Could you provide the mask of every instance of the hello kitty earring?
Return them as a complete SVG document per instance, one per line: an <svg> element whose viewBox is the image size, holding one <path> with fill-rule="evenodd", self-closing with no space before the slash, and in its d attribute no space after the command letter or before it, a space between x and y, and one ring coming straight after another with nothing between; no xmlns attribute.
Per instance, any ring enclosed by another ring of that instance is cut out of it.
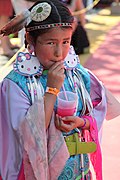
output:
<svg viewBox="0 0 120 180"><path fill-rule="evenodd" d="M76 70L79 69L80 59L79 61L79 56L77 55L76 54L74 49L73 46L70 46L69 52L68 53L65 59L64 60L64 67L66 70L67 76L70 78L68 80L72 79L71 80L70 85L71 83L72 82L73 82L75 90L76 93L77 91L77 85L75 77Z"/></svg>
<svg viewBox="0 0 120 180"><path fill-rule="evenodd" d="M40 63L36 56L30 54L25 52L19 52L17 56L16 61L14 63L14 71L15 71L22 75L27 77L31 77L36 75L40 76L41 75L43 71L43 67Z"/></svg>
<svg viewBox="0 0 120 180"><path fill-rule="evenodd" d="M23 52L19 52L17 56L16 61L14 63L14 71L18 72L17 73L22 75L26 77L27 79L27 83L28 89L31 95L32 103L34 103L35 99L39 99L43 96L44 92L44 90L42 84L37 80L36 75L37 77L41 75L43 71L43 67L40 63L36 56L32 55L33 54Z"/></svg>
<svg viewBox="0 0 120 180"><path fill-rule="evenodd" d="M67 70L73 70L77 68L80 62L78 55L75 54L75 50L74 50L73 46L70 46L69 52L68 53L65 59L64 60L64 68Z"/></svg>

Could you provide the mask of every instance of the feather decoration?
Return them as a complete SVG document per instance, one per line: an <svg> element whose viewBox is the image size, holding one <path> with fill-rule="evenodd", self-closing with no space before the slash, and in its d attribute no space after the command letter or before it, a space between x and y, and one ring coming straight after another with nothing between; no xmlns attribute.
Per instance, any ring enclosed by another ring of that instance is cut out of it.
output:
<svg viewBox="0 0 120 180"><path fill-rule="evenodd" d="M25 11L18 15L14 18L8 23L4 26L2 28L0 31L0 35L1 34L4 36L6 36L12 33L15 33L19 31L23 28L24 28L27 23L28 23L28 19L30 19L30 11L29 10L25 10Z"/></svg>

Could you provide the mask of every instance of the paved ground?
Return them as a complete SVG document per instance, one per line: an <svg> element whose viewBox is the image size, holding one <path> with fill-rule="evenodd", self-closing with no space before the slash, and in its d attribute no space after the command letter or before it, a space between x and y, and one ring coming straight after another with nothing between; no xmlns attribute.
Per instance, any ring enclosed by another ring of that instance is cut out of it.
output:
<svg viewBox="0 0 120 180"><path fill-rule="evenodd" d="M97 76L104 84L113 94L118 100L120 103L120 48L119 50L120 44L120 20L117 25L112 28L105 36L104 40L97 50L95 50L93 54L89 57L84 65L86 67L90 69L93 73L97 75ZM120 135L120 129L119 131L120 125L120 116L108 122L108 121L105 122L103 128L102 150L103 154L103 174L104 180L120 180L120 143L119 139Z"/></svg>
<svg viewBox="0 0 120 180"><path fill-rule="evenodd" d="M88 22L86 25L86 27L90 41L91 46L90 49L90 53L88 54L80 55L81 63L82 64L83 64L94 72L105 84L108 89L112 91L112 92L119 101L120 99L120 53L119 49L120 45L120 23L117 27L116 25L120 22L120 16L111 16L110 13L110 9L106 9L101 11L100 10L99 14L94 13L96 14L87 15ZM103 134L102 148L103 154L103 170L104 180L120 180L120 143L119 139L120 133L119 129L120 125L120 117L117 118L111 121L107 122L104 123ZM9 62L7 61L9 60L4 57L0 57L0 80L10 71L11 67L12 66L4 65ZM112 28L114 29L110 31L111 27ZM15 60L13 58L11 61ZM112 27L116 26L116 28ZM14 41L16 42L15 38Z"/></svg>

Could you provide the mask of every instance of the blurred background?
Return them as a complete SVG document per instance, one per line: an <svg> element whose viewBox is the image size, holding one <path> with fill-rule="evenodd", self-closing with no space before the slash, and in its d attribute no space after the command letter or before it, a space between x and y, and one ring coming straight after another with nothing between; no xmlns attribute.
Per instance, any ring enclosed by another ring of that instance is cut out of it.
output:
<svg viewBox="0 0 120 180"><path fill-rule="evenodd" d="M120 102L120 4L119 0L114 1L112 0L83 0L84 7L80 10L73 12L73 13L78 15L84 13L85 21L86 21L84 27L87 37L89 41L89 45L79 55L81 64L92 71L104 84L112 93L116 99ZM119 142L120 132L119 128L120 126L120 116L119 116L109 121L105 121L103 127L102 145L103 161L103 180L119 180L120 178L120 140ZM19 34L10 34L9 39L10 43L15 47L12 49L13 55L3 51L2 42L2 36L0 36L0 82L4 78L7 73L12 69L12 65L16 57L16 52L25 50L23 44L22 46L21 40ZM8 18L12 19L17 13L15 7L12 2L12 15Z"/></svg>

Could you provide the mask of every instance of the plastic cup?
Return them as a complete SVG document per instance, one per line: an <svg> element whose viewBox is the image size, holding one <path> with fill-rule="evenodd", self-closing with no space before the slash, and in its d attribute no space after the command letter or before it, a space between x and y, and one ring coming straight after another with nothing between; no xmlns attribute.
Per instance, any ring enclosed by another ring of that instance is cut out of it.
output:
<svg viewBox="0 0 120 180"><path fill-rule="evenodd" d="M58 97L58 103L57 110L57 114L62 117L69 116L73 116L76 111L77 102L77 98L78 99L76 94L72 92L68 91L61 91L63 92L59 92Z"/></svg>

